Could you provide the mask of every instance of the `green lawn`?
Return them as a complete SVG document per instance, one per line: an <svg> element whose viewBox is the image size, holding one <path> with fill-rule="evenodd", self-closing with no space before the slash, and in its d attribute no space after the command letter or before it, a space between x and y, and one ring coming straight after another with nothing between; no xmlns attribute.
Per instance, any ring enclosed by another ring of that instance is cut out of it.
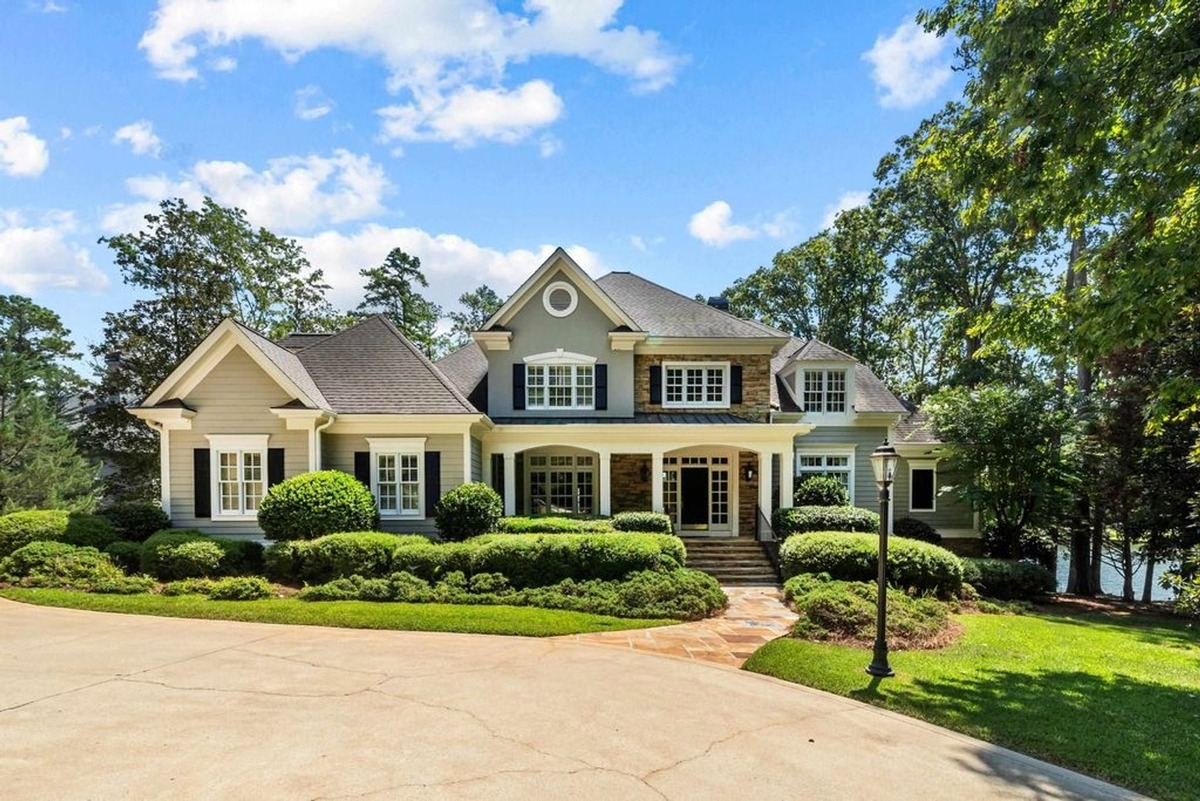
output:
<svg viewBox="0 0 1200 801"><path fill-rule="evenodd" d="M744 668L892 709L1164 799L1195 799L1200 791L1200 632L1184 622L1154 617L1121 617L1097 613L1039 613L1019 616L967 615L958 617L966 634L956 645L937 651L891 653L891 663L898 676L880 681L863 674L870 659L869 650L784 639L769 643L752 656Z"/></svg>
<svg viewBox="0 0 1200 801"><path fill-rule="evenodd" d="M216 601L197 596L126 595L102 595L63 590L7 588L0 591L0 597L41 605L96 611L176 617L357 628L474 633L541 637L639 628L675 624L675 620L625 619L570 611L508 606L386 603L355 601L314 602L291 599L273 599L253 601Z"/></svg>

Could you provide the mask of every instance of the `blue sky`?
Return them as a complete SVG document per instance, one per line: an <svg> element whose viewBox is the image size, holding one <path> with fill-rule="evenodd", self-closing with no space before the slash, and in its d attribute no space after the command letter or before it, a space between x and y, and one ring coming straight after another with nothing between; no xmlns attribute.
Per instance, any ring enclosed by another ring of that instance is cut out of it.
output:
<svg viewBox="0 0 1200 801"><path fill-rule="evenodd" d="M145 0L3 0L0 17L0 292L26 294L59 312L82 346L99 339L102 313L126 307L131 298L99 237L138 228L141 216L164 197L213 198L247 209L253 222L298 239L334 287L333 300L348 308L358 302L359 268L375 266L397 245L421 258L434 300L444 305L483 282L506 295L557 245L565 246L592 274L629 269L686 294L712 294L821 229L835 210L861 201L880 155L962 87L949 68L953 46L917 31L911 20L920 4L880 1L850 3L531 0L523 3L482 0Z"/></svg>

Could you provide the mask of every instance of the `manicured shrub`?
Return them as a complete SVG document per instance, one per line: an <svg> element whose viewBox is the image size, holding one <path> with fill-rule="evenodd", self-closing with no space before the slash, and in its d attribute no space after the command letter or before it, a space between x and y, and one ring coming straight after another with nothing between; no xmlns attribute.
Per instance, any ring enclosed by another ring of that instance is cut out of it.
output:
<svg viewBox="0 0 1200 801"><path fill-rule="evenodd" d="M104 553L108 554L112 561L128 573L132 573L140 570L140 559L142 547L142 543L125 540L121 540L110 544L103 549Z"/></svg>
<svg viewBox="0 0 1200 801"><path fill-rule="evenodd" d="M613 530L627 532L672 534L672 520L667 514L645 511L631 511L618 513L611 518Z"/></svg>
<svg viewBox="0 0 1200 801"><path fill-rule="evenodd" d="M510 589L510 583L504 575L499 573L479 573L472 576L468 583L469 591L477 594L502 593Z"/></svg>
<svg viewBox="0 0 1200 801"><path fill-rule="evenodd" d="M259 600L269 598L274 594L272 586L264 578L256 576L230 576L213 582L208 597L213 600Z"/></svg>
<svg viewBox="0 0 1200 801"><path fill-rule="evenodd" d="M577 580L619 580L631 573L643 570L666 570L684 566L686 554L682 541L672 535L653 534L613 533L609 534L521 535L487 535L461 545L468 553L465 563L445 564L444 570L462 569L467 575L486 572L502 573L516 587L546 586L570 578ZM412 569L401 564L401 548L395 558L396 569ZM437 578L415 570L410 571L425 578Z"/></svg>
<svg viewBox="0 0 1200 801"><path fill-rule="evenodd" d="M22 547L3 561L1 569L5 572L7 579L21 586L30 587L70 589L101 593L117 593L124 594L144 592L154 585L153 580L146 576L129 577L104 554L92 547L77 547L62 543L39 541Z"/></svg>
<svg viewBox="0 0 1200 801"><path fill-rule="evenodd" d="M265 554L266 575L278 581L290 583L322 583L356 574L370 578L386 577L391 571L392 553L401 545L429 545L430 541L422 535L399 535L381 532L348 532L330 535L309 541L284 541L273 544Z"/></svg>
<svg viewBox="0 0 1200 801"><path fill-rule="evenodd" d="M171 549L185 543L196 541L212 541L211 537L195 529L167 529L154 533L142 544L140 560L141 572L166 580L179 578L171 574L167 564L167 558Z"/></svg>
<svg viewBox="0 0 1200 801"><path fill-rule="evenodd" d="M194 529L166 529L151 535L141 546L140 565L142 572L152 575L164 581L207 575L218 576L258 573L262 568L262 546L253 542L212 537ZM183 557L175 558L172 553L183 544L201 542L211 546L203 549L185 549ZM220 550L220 555L216 568L207 568L208 558L198 555L205 553L211 555L213 546Z"/></svg>
<svg viewBox="0 0 1200 801"><path fill-rule="evenodd" d="M188 578L165 583L159 593L165 596L200 595L208 596L212 590L215 580L207 578Z"/></svg>
<svg viewBox="0 0 1200 801"><path fill-rule="evenodd" d="M442 539L449 541L458 541L494 531L504 511L503 501L496 491L484 483L474 482L458 486L441 496L435 507L434 516Z"/></svg>
<svg viewBox="0 0 1200 801"><path fill-rule="evenodd" d="M170 519L160 506L154 503L141 501L123 501L112 504L100 511L99 515L110 522L123 540L142 542L155 532L171 527Z"/></svg>
<svg viewBox="0 0 1200 801"><path fill-rule="evenodd" d="M1054 593L1056 586L1056 578L1050 571L1040 565L1031 562L980 558L964 559L964 580L969 583L984 597L1003 600L1026 600Z"/></svg>
<svg viewBox="0 0 1200 801"><path fill-rule="evenodd" d="M20 548L0 561L0 577L11 581L20 579L35 573L45 571L58 557L72 553L76 550L75 546L55 541L35 541Z"/></svg>
<svg viewBox="0 0 1200 801"><path fill-rule="evenodd" d="M838 531L876 533L879 529L880 521L878 513L872 511L850 506L803 506L792 508L777 509L773 516L772 525L777 538L784 539L794 534L821 531Z"/></svg>
<svg viewBox="0 0 1200 801"><path fill-rule="evenodd" d="M837 532L815 532L789 538L780 548L780 559L785 579L803 573L819 574L825 573L837 580L870 582L876 579L879 542L877 536L861 533ZM888 581L893 585L923 593L933 593L944 598L954 597L963 581L962 561L951 552L931 544L892 536L888 542Z"/></svg>
<svg viewBox="0 0 1200 801"><path fill-rule="evenodd" d="M94 515L67 512L62 510L27 510L0 516L0 557L4 557L27 544L37 541L57 541L79 546L101 549L120 538L116 530L106 519Z"/></svg>
<svg viewBox="0 0 1200 801"><path fill-rule="evenodd" d="M209 540L195 540L168 547L160 550L159 559L164 568L163 577L170 577L178 579L210 577L217 574L224 552L218 544Z"/></svg>
<svg viewBox="0 0 1200 801"><path fill-rule="evenodd" d="M222 549L223 555L219 570L220 575L229 576L258 575L262 573L264 568L264 549L261 543L248 540L237 540L220 537L213 537L213 541Z"/></svg>
<svg viewBox="0 0 1200 801"><path fill-rule="evenodd" d="M377 528L379 520L378 511L369 488L347 473L334 470L327 470L302 474L285 480L271 487L261 502L257 517L258 523L267 538L273 540L313 539L332 533L372 530Z"/></svg>
<svg viewBox="0 0 1200 801"><path fill-rule="evenodd" d="M918 540L935 544L939 544L942 539L941 535L929 524L921 520L911 517L902 517L894 521L892 527L892 533L896 536L908 539Z"/></svg>
<svg viewBox="0 0 1200 801"><path fill-rule="evenodd" d="M537 516L531 517L513 516L501 518L497 525L496 530L501 533L523 534L534 533L599 533L610 532L614 530L612 521L608 519L591 519L551 516Z"/></svg>
<svg viewBox="0 0 1200 801"><path fill-rule="evenodd" d="M840 481L829 476L810 474L801 479L796 486L793 493L793 503L794 507L815 506L850 506L849 495L847 490Z"/></svg>
<svg viewBox="0 0 1200 801"><path fill-rule="evenodd" d="M785 597L792 602L800 616L793 629L794 637L818 640L846 640L867 643L875 638L877 587L873 584L862 582L822 581L813 577L796 577L785 583ZM950 608L948 604L929 597L912 597L900 592L890 592L887 598L887 633L890 645L893 649L936 646L947 630Z"/></svg>

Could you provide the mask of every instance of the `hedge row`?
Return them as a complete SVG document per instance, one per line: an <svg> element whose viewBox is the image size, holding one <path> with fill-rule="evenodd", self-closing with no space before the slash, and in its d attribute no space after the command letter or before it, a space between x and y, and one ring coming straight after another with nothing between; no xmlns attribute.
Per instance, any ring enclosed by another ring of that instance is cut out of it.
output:
<svg viewBox="0 0 1200 801"><path fill-rule="evenodd" d="M590 519L550 516L513 516L501 518L498 522L496 529L499 533L518 534L547 533L597 533L612 532L614 528L611 519Z"/></svg>
<svg viewBox="0 0 1200 801"><path fill-rule="evenodd" d="M92 547L79 547L56 541L36 541L19 548L0 561L0 579L20 586L71 589L91 592L128 594L148 591L154 584L153 580L144 576L128 576L104 554Z"/></svg>
<svg viewBox="0 0 1200 801"><path fill-rule="evenodd" d="M1056 577L1045 567L1031 562L984 558L968 558L962 560L964 565L963 580L974 587L982 596L1003 600L1028 600L1053 593L1056 588Z"/></svg>
<svg viewBox="0 0 1200 801"><path fill-rule="evenodd" d="M538 535L496 534L473 538L467 542L434 544L418 536L403 536L367 532L333 535L308 542L278 543L267 552L266 561L269 576L281 581L318 583L357 574L365 578L381 578L395 572L408 572L426 581L435 581L452 572L460 572L469 578L481 573L500 573L516 588L545 586L566 580L617 580L637 571L673 569L684 565L685 553L682 541L671 535L622 533Z"/></svg>
<svg viewBox="0 0 1200 801"><path fill-rule="evenodd" d="M779 539L785 539L794 534L825 531L860 532L870 533L879 532L880 520L878 513L872 511L850 506L801 506L792 508L781 508L775 511L772 520L773 529Z"/></svg>
<svg viewBox="0 0 1200 801"><path fill-rule="evenodd" d="M71 513L61 510L31 510L11 513L0 517L0 558L6 557L27 544L40 541L64 542L71 545L101 549L120 539L120 534L110 521L98 515Z"/></svg>
<svg viewBox="0 0 1200 801"><path fill-rule="evenodd" d="M142 544L139 555L139 570L163 581L201 577L249 575L261 572L263 565L263 548L259 543L213 537L192 529L167 529L153 534ZM124 558L123 547L118 557Z"/></svg>
<svg viewBox="0 0 1200 801"><path fill-rule="evenodd" d="M781 545L780 558L785 579L801 574L827 574L835 580L869 582L877 579L879 541L877 536L863 533L839 532L815 532L789 538ZM888 579L891 584L948 598L958 592L963 580L963 562L951 552L932 544L895 537L888 539Z"/></svg>

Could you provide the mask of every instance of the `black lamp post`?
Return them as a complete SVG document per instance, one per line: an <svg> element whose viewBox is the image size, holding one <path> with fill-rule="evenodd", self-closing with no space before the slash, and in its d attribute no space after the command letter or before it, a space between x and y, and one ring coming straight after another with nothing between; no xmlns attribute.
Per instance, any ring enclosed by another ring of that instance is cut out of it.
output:
<svg viewBox="0 0 1200 801"><path fill-rule="evenodd" d="M878 543L878 572L877 629L872 662L865 670L869 675L877 677L889 677L895 675L888 662L888 650L886 638L887 554L888 523L890 499L890 487L894 479L895 468L899 458L897 452L885 439L884 443L875 449L870 457L875 480L880 490L880 523Z"/></svg>

